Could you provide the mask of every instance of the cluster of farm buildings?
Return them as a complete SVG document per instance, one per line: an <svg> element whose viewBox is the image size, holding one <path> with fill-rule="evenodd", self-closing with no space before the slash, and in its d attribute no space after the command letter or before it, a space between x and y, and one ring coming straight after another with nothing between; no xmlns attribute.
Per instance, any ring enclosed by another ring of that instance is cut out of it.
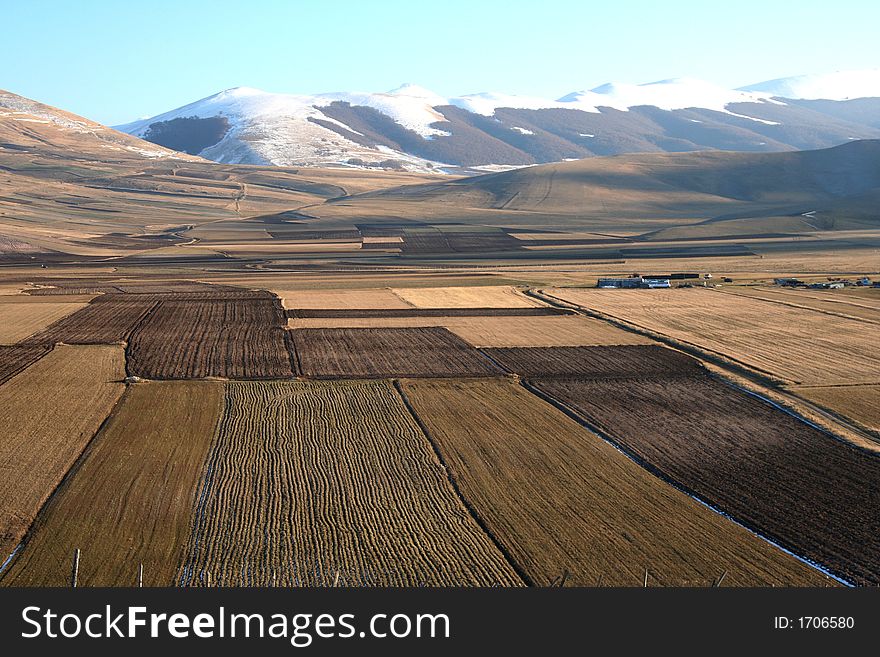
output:
<svg viewBox="0 0 880 657"><path fill-rule="evenodd" d="M598 279L597 287L605 289L648 289L671 288L673 280L699 279L701 274L695 273L675 273L666 275L643 276L638 274L633 274L626 277L607 277ZM712 274L703 274L704 279L712 279ZM689 287L691 285L686 283L682 285Z"/></svg>
<svg viewBox="0 0 880 657"><path fill-rule="evenodd" d="M839 289L850 286L871 287L880 287L880 281L874 283L867 276L859 278L854 281L846 279L836 279L823 282L807 283L796 278L778 278L774 279L774 284L784 287L799 287L815 289Z"/></svg>

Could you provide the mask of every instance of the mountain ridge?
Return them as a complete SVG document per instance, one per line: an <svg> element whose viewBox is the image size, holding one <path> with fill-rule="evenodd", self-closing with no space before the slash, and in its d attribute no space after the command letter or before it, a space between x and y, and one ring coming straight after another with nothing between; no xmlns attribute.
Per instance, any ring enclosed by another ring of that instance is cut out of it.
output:
<svg viewBox="0 0 880 657"><path fill-rule="evenodd" d="M308 95L270 93L246 86L228 89L150 118L118 126L122 131L168 147L188 143L186 134L205 129L205 120L222 120L226 124L212 143L193 143L186 151L218 162L291 166L327 166L391 168L458 173L486 171L571 159L636 152L681 152L705 150L778 151L823 148L853 140L880 138L880 125L872 118L880 114L880 69L818 76L796 76L733 89L690 78L675 78L639 85L612 83L550 99L489 92L447 98L410 82L388 92L337 92Z"/></svg>

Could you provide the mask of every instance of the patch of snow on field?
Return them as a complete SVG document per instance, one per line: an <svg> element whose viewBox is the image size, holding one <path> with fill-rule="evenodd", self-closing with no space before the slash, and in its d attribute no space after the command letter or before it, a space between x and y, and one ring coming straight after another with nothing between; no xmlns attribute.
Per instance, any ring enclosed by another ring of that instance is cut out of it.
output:
<svg viewBox="0 0 880 657"><path fill-rule="evenodd" d="M534 132L527 129L515 126L511 128L511 129L520 133L524 135L532 135L536 134Z"/></svg>

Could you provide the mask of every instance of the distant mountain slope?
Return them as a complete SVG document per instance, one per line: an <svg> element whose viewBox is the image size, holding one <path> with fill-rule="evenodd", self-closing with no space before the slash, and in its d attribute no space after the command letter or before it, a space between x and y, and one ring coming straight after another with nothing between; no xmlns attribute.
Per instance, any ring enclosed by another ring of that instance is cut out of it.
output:
<svg viewBox="0 0 880 657"><path fill-rule="evenodd" d="M269 93L246 87L231 89L157 116L120 126L120 130L163 145L220 162L308 166L322 165L395 168L423 171L478 171L625 153L718 150L768 152L823 148L861 139L880 139L880 71L863 71L781 79L731 90L699 80L673 79L642 85L611 83L590 90L570 93L556 100L491 93L446 98L410 83L387 93L342 92L309 96Z"/></svg>
<svg viewBox="0 0 880 657"><path fill-rule="evenodd" d="M70 254L78 256L111 257L135 253L160 253L169 246L194 240L181 234L203 223L283 213L295 207L358 191L425 179L416 175L382 172L308 170L307 175L291 169L223 165L155 145L56 108L0 90L0 262L53 262ZM269 235L258 225L255 234Z"/></svg>
<svg viewBox="0 0 880 657"><path fill-rule="evenodd" d="M201 161L201 158L193 157L150 143L65 111L0 89L0 141L6 146L13 144L21 148L30 143L44 150L54 147L83 155L90 153L97 155L142 159L172 159L180 161Z"/></svg>
<svg viewBox="0 0 880 657"><path fill-rule="evenodd" d="M329 201L312 212L327 220L421 216L436 222L462 221L509 227L542 215L547 229L578 227L585 230L666 235L666 226L677 229L679 237L690 234L680 228L703 225L697 232L701 237L779 233L795 233L880 227L876 204L880 196L880 140L854 142L830 149L779 153L736 153L724 152L636 154L549 164L486 175L387 189Z"/></svg>

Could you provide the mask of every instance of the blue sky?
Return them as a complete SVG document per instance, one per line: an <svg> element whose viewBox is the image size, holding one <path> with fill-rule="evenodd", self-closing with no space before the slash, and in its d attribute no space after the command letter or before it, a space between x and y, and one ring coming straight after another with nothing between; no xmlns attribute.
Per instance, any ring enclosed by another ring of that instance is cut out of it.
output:
<svg viewBox="0 0 880 657"><path fill-rule="evenodd" d="M698 77L731 87L789 75L880 66L876 32L880 19L880 3L869 1L645 1L590 2L586 0L495 1L299 0L189 0L134 2L99 0L0 0L4 36L0 43L0 87L112 125L159 113L234 86L252 86L275 92L312 93L346 90L383 91L411 81L448 96L489 90L552 97L614 81L639 83L674 77Z"/></svg>

